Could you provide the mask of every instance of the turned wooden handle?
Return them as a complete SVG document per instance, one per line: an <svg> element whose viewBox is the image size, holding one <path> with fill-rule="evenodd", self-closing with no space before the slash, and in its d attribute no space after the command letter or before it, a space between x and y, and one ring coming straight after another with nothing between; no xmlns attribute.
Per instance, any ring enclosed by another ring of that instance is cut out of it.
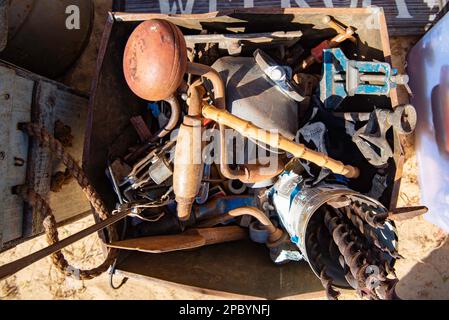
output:
<svg viewBox="0 0 449 320"><path fill-rule="evenodd" d="M286 138L282 135L278 133L273 133L258 127L250 122L237 117L226 111L207 104L205 104L202 109L202 113L205 118L212 120L222 125L224 125L237 131L244 136L261 142L271 146L271 147L286 151L294 155L295 157L307 160L318 165L329 169L334 173L343 175L349 178L357 178L360 173L358 168L349 165L345 165L340 161L333 159L322 153L309 149L302 144L297 143Z"/></svg>

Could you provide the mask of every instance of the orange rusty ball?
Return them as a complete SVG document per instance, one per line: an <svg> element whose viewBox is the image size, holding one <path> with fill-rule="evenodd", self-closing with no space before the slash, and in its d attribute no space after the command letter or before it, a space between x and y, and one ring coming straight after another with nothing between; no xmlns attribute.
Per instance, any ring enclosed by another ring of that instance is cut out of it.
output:
<svg viewBox="0 0 449 320"><path fill-rule="evenodd" d="M156 19L143 22L134 30L129 39L125 49L123 65L125 78L132 91L138 96L143 99L151 101L159 101L167 98L174 93L181 84L184 75L186 71L187 61L187 51L184 37L180 29L172 23L165 20Z"/></svg>

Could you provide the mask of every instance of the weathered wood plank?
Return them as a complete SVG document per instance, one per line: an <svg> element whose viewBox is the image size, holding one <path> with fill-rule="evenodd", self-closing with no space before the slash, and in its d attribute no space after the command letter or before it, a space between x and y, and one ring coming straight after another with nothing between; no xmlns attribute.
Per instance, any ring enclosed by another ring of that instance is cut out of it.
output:
<svg viewBox="0 0 449 320"><path fill-rule="evenodd" d="M16 239L22 236L22 223L23 201L10 191L13 186L24 184L26 175L26 163L20 166L14 164L27 159L28 147L28 137L17 129L17 122L30 122L32 97L34 82L19 76L11 69L0 66L0 174L0 249L3 244Z"/></svg>
<svg viewBox="0 0 449 320"><path fill-rule="evenodd" d="M187 14L192 13L203 13L229 9L246 8L271 7L283 8L308 7L348 7L352 8L372 6L383 7L386 15L390 33L392 35L410 35L423 34L427 26L432 23L438 13L446 4L448 0L436 0L432 1L426 0L262 0L260 1L250 0L161 0L157 1L151 0L114 0L114 11L131 12L142 12L179 14L183 13Z"/></svg>
<svg viewBox="0 0 449 320"><path fill-rule="evenodd" d="M86 98L75 95L66 91L58 90L55 96L57 103L55 110L55 121L60 121L71 128L73 137L72 146L65 148L81 166L84 143L85 130L87 115L87 102ZM68 184L63 186L61 191L56 193L52 192L48 194L49 203L54 212L57 222L62 222L91 210L90 204L76 181L73 178ZM64 172L65 168L57 159L53 163L53 175L58 171ZM67 195L70 195L70 201L67 201Z"/></svg>
<svg viewBox="0 0 449 320"><path fill-rule="evenodd" d="M50 190L52 167L52 157L49 148L41 146L37 140L33 139L28 157L27 176L27 184L35 190L39 194L45 197ZM55 97L57 87L53 84L40 81L36 85L35 94L32 109L32 121L46 128L49 132L53 132L55 120L54 115L56 102ZM44 218L39 211L32 208L27 208L24 215L24 232L25 236L30 236L34 234L39 233L43 230L42 223Z"/></svg>
<svg viewBox="0 0 449 320"><path fill-rule="evenodd" d="M8 13L7 0L0 0L0 52L6 47L8 32Z"/></svg>
<svg viewBox="0 0 449 320"><path fill-rule="evenodd" d="M90 209L89 203L75 181L63 187L61 191L57 193L50 192L51 177L55 172L65 170L59 162L53 159L48 149L44 148L34 139L30 145L28 136L17 129L17 123L33 121L45 126L51 134L54 130L55 121L59 120L71 127L74 138L72 146L67 149L81 164L84 138L84 129L87 117L87 98L76 93L59 83L46 79L4 63L0 61L0 133L0 208L0 252L24 241L41 233L43 217L31 208L25 206L22 199L12 194L11 190L12 186L27 184L34 187L36 191L47 199L52 207L58 223L64 223L85 215Z"/></svg>

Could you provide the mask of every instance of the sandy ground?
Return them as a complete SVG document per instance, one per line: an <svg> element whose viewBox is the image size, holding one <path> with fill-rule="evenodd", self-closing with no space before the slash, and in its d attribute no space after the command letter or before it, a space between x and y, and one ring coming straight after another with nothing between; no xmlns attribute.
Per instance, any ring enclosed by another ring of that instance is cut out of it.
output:
<svg viewBox="0 0 449 320"><path fill-rule="evenodd" d="M213 299L217 297L190 291L182 287L165 284L151 285L131 278L120 290L112 290L109 285L109 276L105 274L91 281L77 281L63 277L52 265L48 258L36 263L4 281L0 281L0 299ZM397 263L397 272L399 277L398 294L405 299L449 299L449 242L447 236L438 228L420 217L403 223L398 224L400 252L405 258ZM104 23L106 9L110 4L110 0L96 0L97 11L91 43L77 65L91 66L74 68L63 80L67 84L75 85L81 91L88 92L94 68L99 41ZM416 155L414 149L413 137L409 137L405 145L406 162L404 168L404 175L399 200L399 206L419 205L420 201L419 185L417 179ZM74 262L75 267L84 268L92 267L102 262L102 251L98 237L93 235L65 249L64 253L69 260ZM10 262L46 246L45 238L39 237L0 255L0 265ZM404 66L405 54L417 39L413 38L392 38L393 63L399 67ZM93 223L93 218L89 217L59 230L62 238L85 228ZM355 295L349 294L342 297L346 299L356 298ZM75 264L79 261L85 261L81 265ZM120 278L116 278L114 282L119 283Z"/></svg>

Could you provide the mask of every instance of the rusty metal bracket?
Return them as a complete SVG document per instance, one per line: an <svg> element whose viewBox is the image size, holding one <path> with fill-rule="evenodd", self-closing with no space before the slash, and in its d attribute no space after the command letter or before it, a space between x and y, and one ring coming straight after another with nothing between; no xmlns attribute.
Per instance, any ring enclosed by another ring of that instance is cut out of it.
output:
<svg viewBox="0 0 449 320"><path fill-rule="evenodd" d="M354 133L352 125L347 134L353 135L352 139L366 159L374 166L379 167L385 165L393 155L393 151L386 137L388 129L392 128L400 134L411 134L415 129L417 122L417 114L415 108L411 105L397 106L394 111L378 109L371 113L348 113L342 114L347 121L354 123L361 121L368 121L366 125L361 128Z"/></svg>
<svg viewBox="0 0 449 320"><path fill-rule="evenodd" d="M281 44L294 45L303 35L301 31L290 31L286 32L282 31L267 33L228 34L212 34L190 35L185 36L187 47L193 47L197 44L217 43L220 49L224 49L228 51L229 55L233 56L238 55L242 52L243 47L251 44L260 46L261 45L274 45Z"/></svg>

